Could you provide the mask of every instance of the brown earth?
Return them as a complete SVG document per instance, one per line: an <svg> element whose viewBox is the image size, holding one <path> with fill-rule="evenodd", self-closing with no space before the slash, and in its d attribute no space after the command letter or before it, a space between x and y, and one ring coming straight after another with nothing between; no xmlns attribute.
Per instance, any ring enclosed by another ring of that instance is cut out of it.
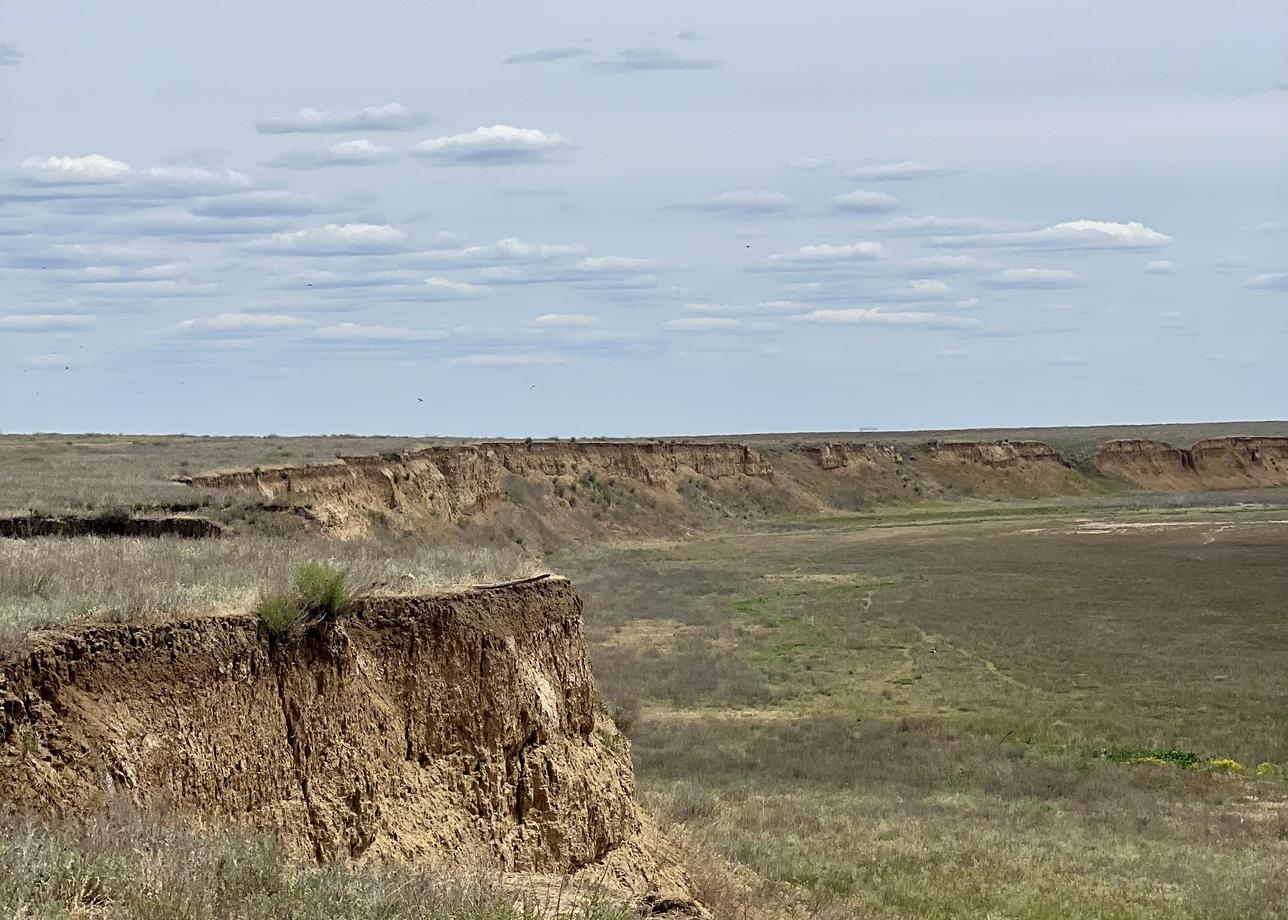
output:
<svg viewBox="0 0 1288 920"><path fill-rule="evenodd" d="M636 804L629 744L598 706L581 621L581 602L566 579L541 577L523 582L423 597L371 597L341 622L295 639L276 640L249 614L216 615L158 625L102 625L37 635L26 649L0 662L0 801L19 807L87 814L121 797L143 806L163 803L210 819L239 821L279 835L295 850L318 861L399 859L459 869L470 864L507 871L584 875L624 893L669 901L689 899L687 879Z"/></svg>
<svg viewBox="0 0 1288 920"><path fill-rule="evenodd" d="M1096 467L1104 475L1125 479L1142 488L1161 491L1274 487L1288 485L1288 437L1224 437L1200 440L1187 450L1154 440L1116 440L1103 445L1096 454Z"/></svg>
<svg viewBox="0 0 1288 920"><path fill-rule="evenodd" d="M218 537L224 532L218 524L202 518L185 516L155 517L131 517L127 515L73 516L52 517L37 514L0 518L0 538L28 539L48 536L69 537L91 536L110 537L176 537L190 539Z"/></svg>
<svg viewBox="0 0 1288 920"><path fill-rule="evenodd" d="M350 535L369 532L375 519L401 529L425 530L451 523L490 520L505 501L529 505L531 522L512 521L513 509L501 516L518 532L556 531L583 538L609 526L635 535L673 532L698 522L694 512L734 515L780 511L812 512L968 496L1033 498L1104 491L1111 486L1069 466L1052 448L1038 441L1010 442L937 442L903 447L870 443L809 444L760 452L741 444L672 442L498 442L432 447L411 452L347 458L320 465L205 474L184 480L195 486L226 490L292 507L333 534ZM628 483L632 495L647 497L648 509L619 501L617 514L610 513L615 483Z"/></svg>

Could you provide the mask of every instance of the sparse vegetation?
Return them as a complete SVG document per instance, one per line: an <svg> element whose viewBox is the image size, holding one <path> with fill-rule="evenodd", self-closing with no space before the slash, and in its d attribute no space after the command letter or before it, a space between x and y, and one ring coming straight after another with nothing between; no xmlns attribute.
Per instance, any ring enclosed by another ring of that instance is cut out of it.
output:
<svg viewBox="0 0 1288 920"><path fill-rule="evenodd" d="M249 533L233 539L205 540L88 537L71 539L52 537L27 540L0 539L0 652L15 645L27 630L83 621L145 621L220 610L249 609L267 586L287 584L296 568L313 560L349 572L352 583L383 591L414 591L455 584L494 582L541 572L540 564L514 547L503 548L432 545L420 540L380 539L336 541L304 536L288 537Z"/></svg>
<svg viewBox="0 0 1288 920"><path fill-rule="evenodd" d="M357 595L344 571L322 562L310 561L298 566L293 575L293 590L289 592L272 592L262 595L254 607L254 612L271 634L280 637L291 637L314 627L337 622L349 612Z"/></svg>
<svg viewBox="0 0 1288 920"><path fill-rule="evenodd" d="M660 545L567 553L558 564L582 590L598 682L607 699L642 703L631 737L639 785L647 806L699 843L756 872L786 899L803 897L807 916L890 918L1120 918L1140 920L1288 918L1288 884L1280 868L1288 855L1288 743L1281 729L1285 692L1267 678L1283 654L1280 618L1288 574L1277 562L1288 543L1283 508L1097 510L1099 520L1157 527L1081 528L1087 509L1000 507L987 511L943 508L748 527Z"/></svg>
<svg viewBox="0 0 1288 920"><path fill-rule="evenodd" d="M325 918L329 920L554 920L555 916L578 920L624 920L639 915L583 886L569 885L549 892L504 889L494 875L443 874L407 867L361 868L332 865L320 868L295 861L270 839L231 828L210 828L200 836L188 831L176 816L138 814L123 808L89 822L0 815L0 915L15 918L98 918L114 920L277 920L284 918Z"/></svg>

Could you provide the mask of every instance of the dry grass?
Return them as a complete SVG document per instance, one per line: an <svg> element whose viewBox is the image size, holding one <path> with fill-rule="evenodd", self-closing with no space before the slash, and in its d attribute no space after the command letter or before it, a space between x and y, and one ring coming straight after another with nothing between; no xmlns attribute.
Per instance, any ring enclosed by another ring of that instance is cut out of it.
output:
<svg viewBox="0 0 1288 920"><path fill-rule="evenodd" d="M15 642L26 630L88 620L143 620L225 609L247 609L263 591L287 587L296 568L310 561L322 561L348 572L352 585L361 590L415 591L456 584L483 583L535 574L541 566L518 550L435 545L415 540L369 540L335 541L306 536L284 537L249 533L233 539L198 540L133 538L43 538L32 540L0 540L0 649Z"/></svg>
<svg viewBox="0 0 1288 920"><path fill-rule="evenodd" d="M1282 623L1288 589L1286 508L1258 509L1096 511L1096 521L1195 525L1113 529L1080 526L1080 515L1022 508L1015 514L836 517L825 522L740 530L656 547L587 552L559 564L582 588L598 681L608 697L642 704L632 743L645 803L702 843L806 899L809 914L890 918L1288 918L1288 782L1288 740L1281 729L1288 693L1274 678L1288 649ZM1097 754L1110 748L1194 750L1202 759L1196 767L1114 762ZM1230 757L1247 768L1212 762Z"/></svg>
<svg viewBox="0 0 1288 920"><path fill-rule="evenodd" d="M0 816L0 915L15 918L90 918L97 920L281 920L285 918L325 918L329 920L555 920L622 920L639 915L588 890L572 889L552 895L526 896L499 886L495 877L446 877L412 868L364 869L335 865L319 868L292 861L270 839L231 829L195 836L173 817L140 814L124 809L86 823L64 820L35 821L16 816Z"/></svg>

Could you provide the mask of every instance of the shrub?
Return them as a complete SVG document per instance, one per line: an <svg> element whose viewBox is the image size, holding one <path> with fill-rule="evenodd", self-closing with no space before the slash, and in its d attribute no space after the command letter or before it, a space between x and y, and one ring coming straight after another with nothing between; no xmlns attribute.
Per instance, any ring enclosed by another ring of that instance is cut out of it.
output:
<svg viewBox="0 0 1288 920"><path fill-rule="evenodd" d="M280 637L296 635L308 629L325 623L334 622L348 614L352 607L356 596L345 572L325 563L313 561L301 564L294 572L294 593L269 593L262 595L254 609L255 614L272 635Z"/></svg>
<svg viewBox="0 0 1288 920"><path fill-rule="evenodd" d="M294 583L301 607L311 615L325 621L332 621L346 615L350 610L355 599L355 591L350 587L346 572L324 563L314 561L305 563L297 568L294 575Z"/></svg>

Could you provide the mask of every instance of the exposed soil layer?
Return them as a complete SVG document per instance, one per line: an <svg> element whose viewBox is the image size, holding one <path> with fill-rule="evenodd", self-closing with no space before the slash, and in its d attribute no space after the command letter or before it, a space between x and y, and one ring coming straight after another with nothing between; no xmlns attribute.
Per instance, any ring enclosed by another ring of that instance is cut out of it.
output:
<svg viewBox="0 0 1288 920"><path fill-rule="evenodd" d="M683 877L650 859L645 820L635 802L629 744L598 708L581 622L581 602L566 579L547 577L500 586L420 597L378 597L364 601L341 623L292 640L276 640L249 614L216 615L159 625L97 625L77 631L38 634L24 651L0 663L0 801L14 806L82 813L101 808L117 795L146 806L160 802L211 818L237 820L275 833L315 860L400 858L424 863L561 874L594 868L634 890L683 890Z"/></svg>
<svg viewBox="0 0 1288 920"><path fill-rule="evenodd" d="M1153 490L1231 489L1288 486L1288 438L1272 437L1224 437L1200 440L1187 450L1154 440L1119 440L1106 443L1096 453L1096 466L1100 473L1125 479L1140 487Z"/></svg>
<svg viewBox="0 0 1288 920"><path fill-rule="evenodd" d="M67 537L97 536L102 537L175 537L193 539L217 537L222 535L223 529L217 524L204 518L179 516L136 518L125 515L106 515L90 517L53 517L34 515L0 518L0 538L12 538L25 539L50 536Z"/></svg>

